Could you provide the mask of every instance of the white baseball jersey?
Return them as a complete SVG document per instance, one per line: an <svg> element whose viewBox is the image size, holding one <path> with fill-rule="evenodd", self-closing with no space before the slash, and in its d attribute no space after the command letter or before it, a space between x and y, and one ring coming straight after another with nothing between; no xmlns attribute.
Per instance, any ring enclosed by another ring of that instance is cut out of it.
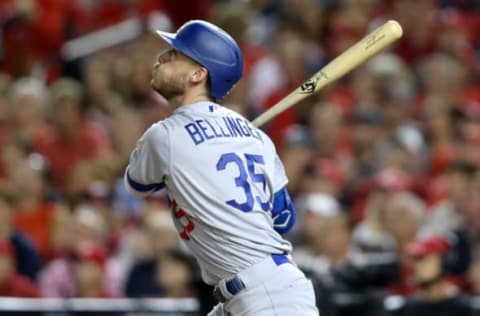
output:
<svg viewBox="0 0 480 316"><path fill-rule="evenodd" d="M289 253L292 249L290 243L274 230L271 212L274 193L283 188L288 183L283 166L269 137L239 114L212 102L200 102L177 108L172 116L151 126L138 142L131 156L125 179L126 187L133 193L151 192L165 185L171 203L173 219L180 235L198 261L202 271L202 276L205 282L212 285L216 284L222 279L231 276L274 253Z"/></svg>

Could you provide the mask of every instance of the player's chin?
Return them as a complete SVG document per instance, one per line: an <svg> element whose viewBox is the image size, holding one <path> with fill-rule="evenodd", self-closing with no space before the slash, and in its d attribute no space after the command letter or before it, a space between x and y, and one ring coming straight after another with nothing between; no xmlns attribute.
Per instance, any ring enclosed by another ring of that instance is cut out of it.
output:
<svg viewBox="0 0 480 316"><path fill-rule="evenodd" d="M155 91L160 94L162 94L154 78L152 78L150 82L150 87Z"/></svg>
<svg viewBox="0 0 480 316"><path fill-rule="evenodd" d="M156 82L151 82L151 87L153 90L164 98L168 100L175 94L172 93L167 89L161 87L156 84L154 83Z"/></svg>
<svg viewBox="0 0 480 316"><path fill-rule="evenodd" d="M162 97L168 100L168 97L161 91L157 89L153 86L151 86L152 90L154 91Z"/></svg>

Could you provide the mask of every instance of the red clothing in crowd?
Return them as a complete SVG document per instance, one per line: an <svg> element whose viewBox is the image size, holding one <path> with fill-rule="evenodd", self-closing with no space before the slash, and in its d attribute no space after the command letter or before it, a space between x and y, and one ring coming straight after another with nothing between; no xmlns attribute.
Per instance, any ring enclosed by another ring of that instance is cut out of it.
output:
<svg viewBox="0 0 480 316"><path fill-rule="evenodd" d="M18 76L28 74L34 63L38 63L47 69L48 79L52 80L59 77L61 73L61 63L60 54L62 45L67 38L79 33L85 28L85 13L75 1L65 0L35 0L31 16L26 15L17 9L20 1L4 0L0 4L0 21L3 25L3 50L4 55L0 61L0 70ZM67 29L71 34L67 35Z"/></svg>
<svg viewBox="0 0 480 316"><path fill-rule="evenodd" d="M165 5L163 0L140 0L131 5L124 4L120 1L112 0L104 0L97 5L91 13L91 17L93 29L96 29L109 26L123 21L131 17L136 16L144 17L154 11L165 11Z"/></svg>
<svg viewBox="0 0 480 316"><path fill-rule="evenodd" d="M167 13L173 21L175 28L190 20L194 17L197 19L209 20L210 16L211 0L178 0L174 1L165 1L166 9Z"/></svg>
<svg viewBox="0 0 480 316"><path fill-rule="evenodd" d="M31 281L27 278L18 274L14 274L6 280L4 284L0 285L0 296L15 297L40 297L40 292L36 285Z"/></svg>
<svg viewBox="0 0 480 316"><path fill-rule="evenodd" d="M86 122L80 129L76 138L72 140L67 140L56 132L51 138L39 146L39 152L46 157L50 164L51 172L54 183L61 188L68 182L68 178L76 164L79 162L100 157L110 153L111 149L109 138L103 128L91 122Z"/></svg>
<svg viewBox="0 0 480 316"><path fill-rule="evenodd" d="M41 255L45 260L50 254L50 230L52 226L54 218L55 206L52 204L42 203L29 210L16 210L14 214L14 223L16 228L30 237L35 243Z"/></svg>

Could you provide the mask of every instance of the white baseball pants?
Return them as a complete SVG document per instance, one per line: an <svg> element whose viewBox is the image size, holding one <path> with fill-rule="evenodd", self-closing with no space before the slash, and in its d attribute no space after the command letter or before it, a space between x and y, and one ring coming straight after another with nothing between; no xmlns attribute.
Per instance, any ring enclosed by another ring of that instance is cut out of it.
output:
<svg viewBox="0 0 480 316"><path fill-rule="evenodd" d="M292 316L296 315L307 316L318 316L319 314L315 304L315 297L312 283L305 276L295 265L289 262L277 266L271 256L239 273L237 275L245 285L245 288L229 300L224 303L218 304L207 316Z"/></svg>

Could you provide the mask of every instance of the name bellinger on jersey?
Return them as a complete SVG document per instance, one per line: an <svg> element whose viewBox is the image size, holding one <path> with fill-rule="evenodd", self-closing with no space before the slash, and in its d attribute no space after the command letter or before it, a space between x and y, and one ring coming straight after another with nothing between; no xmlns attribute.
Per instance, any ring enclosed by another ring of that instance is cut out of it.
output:
<svg viewBox="0 0 480 316"><path fill-rule="evenodd" d="M254 130L249 122L242 118L228 116L224 116L212 120L212 119L197 120L184 126L184 127L191 137L196 146L206 141L215 138L247 137L254 137L261 141L263 140L258 130Z"/></svg>
<svg viewBox="0 0 480 316"><path fill-rule="evenodd" d="M274 228L274 220L271 213L274 193L282 189L288 181L281 162L270 139L243 117L233 111L210 102L199 102L175 110L172 116L152 126L139 141L136 148L132 154L125 178L127 187L144 191L150 189L150 192L166 186L176 228L180 236L198 260L204 281L212 285L248 267L273 253L290 253L291 245Z"/></svg>

